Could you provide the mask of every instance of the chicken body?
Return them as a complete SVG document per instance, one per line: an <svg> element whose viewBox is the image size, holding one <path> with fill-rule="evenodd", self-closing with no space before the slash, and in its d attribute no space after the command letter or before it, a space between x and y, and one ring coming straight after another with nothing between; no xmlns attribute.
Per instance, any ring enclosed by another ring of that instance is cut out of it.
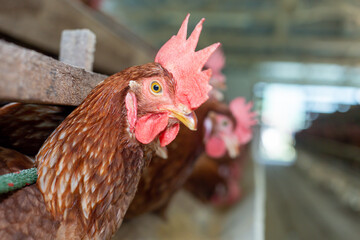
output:
<svg viewBox="0 0 360 240"><path fill-rule="evenodd" d="M230 102L229 107L233 116L236 120L236 125L233 124L232 120L227 116L215 113L209 114L206 125L209 129L205 137L206 153L201 156L196 164L193 172L185 185L186 189L203 202L207 203L211 203L217 206L228 206L236 202L241 197L241 188L239 184L244 166L247 148L246 144L252 139L252 126L256 124L255 113L251 111L252 103L246 103L244 98L239 97Z"/></svg>
<svg viewBox="0 0 360 240"><path fill-rule="evenodd" d="M23 154L33 157L37 154L39 150L49 136L75 108L73 107L40 105L36 104L12 103L0 108L0 146L18 151Z"/></svg>
<svg viewBox="0 0 360 240"><path fill-rule="evenodd" d="M18 191L6 194L0 195L0 239L54 239L56 231L59 225L59 222L54 220L51 214L46 209L43 197L36 185L32 185ZM30 168L34 166L34 162L29 158L17 151L0 147L0 163L1 165L0 174L4 174Z"/></svg>
<svg viewBox="0 0 360 240"><path fill-rule="evenodd" d="M204 203L210 203L217 207L223 207L230 206L239 200L242 193L240 185L244 162L244 153L245 149L241 149L241 155L235 158L232 158L227 155L220 159L215 159L210 157L206 154L202 154L196 162L193 172L189 177L184 186L186 190L190 192L191 194Z"/></svg>
<svg viewBox="0 0 360 240"><path fill-rule="evenodd" d="M217 191L222 194L226 191L226 180L219 173L219 164L216 162L211 160L206 154L202 154L197 161L195 165L192 173L187 180L184 187L200 200L205 203L209 202L211 198L215 193Z"/></svg>
<svg viewBox="0 0 360 240"><path fill-rule="evenodd" d="M158 156L153 157L149 166L144 169L137 192L125 216L129 219L147 212L153 211L162 214L174 193L181 188L192 173L193 169L198 158L204 151L203 139L205 130L202 124L209 112L215 112L230 116L231 114L227 106L211 98L196 111L199 123L199 131L193 132L186 128L181 128L175 141L167 146L168 150L168 159L164 159ZM69 108L57 107L52 107L40 105L24 104L15 104L7 107L8 114L3 113L0 124L4 128L10 124L11 127L13 124L15 129L18 125L23 127L22 132L27 132L29 136L28 139L24 139L22 135L16 135L16 131L8 131L9 134L3 134L4 142L15 142L22 138L22 142L16 146L12 145L10 147L19 149L20 152L25 153L37 152L41 148L39 144L35 145L30 149L25 147L29 141L34 137L39 137L44 140L49 136L57 124L68 115ZM226 181L220 176L217 179L226 185ZM210 188L216 184L208 184ZM34 143L41 142L35 139ZM39 128L42 126L47 126L44 128ZM8 141L8 139L13 139L13 141Z"/></svg>
<svg viewBox="0 0 360 240"><path fill-rule="evenodd" d="M79 107L74 110L57 128L46 141L36 156L39 177L36 185L27 187L5 197L0 204L0 239L23 239L27 237L37 239L109 239L121 223L127 208L135 194L137 185L140 179L142 169L148 164L158 145L157 140L146 145L137 141L134 133L130 132L125 102L125 98L130 90L129 82L135 80L140 83L148 81L155 76L165 85L170 94L174 92L170 75L159 64L153 63L127 69L105 80L95 88ZM139 106L138 114L139 118L149 113L156 115L158 105L142 95L142 88L136 88L134 92ZM169 119L167 124L169 128L176 124L176 120Z"/></svg>
<svg viewBox="0 0 360 240"><path fill-rule="evenodd" d="M142 171L149 163L154 153L174 140L180 128L180 121L192 130L196 130L197 124L196 117L193 111L208 99L208 93L211 88L208 83L211 75L211 70L202 70L206 61L219 45L219 43L214 44L195 53L196 46L202 29L203 18L196 26L191 35L187 39L188 14L176 35L164 44L155 57L155 62L126 69L106 79L95 87L87 97L56 129L45 142L36 156L36 164L38 171L38 179L36 185L19 190L3 199L0 205L0 215L5 217L0 221L0 236L9 239L16 239L35 236L36 239L109 239L121 224L126 211L135 194ZM10 232L13 221L7 207L12 202L16 202L31 210L20 213L14 209L13 214L24 214L16 224L16 231ZM47 225L51 230L49 234L41 228L36 227ZM40 212L31 208L41 208L44 212ZM16 140L12 145L17 145ZM30 228L33 234L29 234Z"/></svg>

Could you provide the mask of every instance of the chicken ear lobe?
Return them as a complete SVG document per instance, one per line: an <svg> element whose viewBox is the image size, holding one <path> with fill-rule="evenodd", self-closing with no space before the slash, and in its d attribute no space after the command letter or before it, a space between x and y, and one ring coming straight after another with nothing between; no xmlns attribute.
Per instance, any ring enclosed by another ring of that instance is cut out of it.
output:
<svg viewBox="0 0 360 240"><path fill-rule="evenodd" d="M125 103L127 112L127 115L129 126L131 132L134 132L135 126L137 119L137 100L135 94L132 92L128 92L125 99Z"/></svg>

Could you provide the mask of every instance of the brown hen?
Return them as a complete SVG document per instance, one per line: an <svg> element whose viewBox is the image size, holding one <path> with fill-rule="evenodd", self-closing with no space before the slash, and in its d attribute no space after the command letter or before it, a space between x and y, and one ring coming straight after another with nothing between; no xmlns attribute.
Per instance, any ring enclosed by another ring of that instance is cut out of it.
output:
<svg viewBox="0 0 360 240"><path fill-rule="evenodd" d="M216 206L228 206L236 202L241 197L241 188L239 184L244 168L244 164L248 143L252 137L252 126L256 124L255 113L251 111L252 103L246 103L244 98L239 97L230 102L229 108L236 121L236 125L234 125L228 116L212 113L208 119L208 126L212 126L212 133L205 137L206 153L200 157L195 166L194 170L185 185L186 189L203 202L207 203L211 203Z"/></svg>
<svg viewBox="0 0 360 240"><path fill-rule="evenodd" d="M127 207L136 191L136 185L140 177L141 170L150 159L154 151L155 144L145 145L141 144L132 137L127 128L127 112L125 106L125 97L129 88L130 79L139 81L153 76L164 75L164 69L158 64L154 63L139 67L130 68L107 79L95 88L80 106L66 118L44 144L37 156L38 172L39 176L37 184L18 191L3 200L0 206L0 213L3 217L0 223L0 237L6 239L17 239L24 236L43 239L109 238L120 224ZM45 231L41 228L44 224L54 231ZM107 129L106 133L101 129ZM17 202L22 204L13 204Z"/></svg>
<svg viewBox="0 0 360 240"><path fill-rule="evenodd" d="M201 70L207 59L219 44L213 45L195 53L195 49L201 30L202 20L188 39L186 37L188 15L176 36L170 39L159 51L153 63L126 69L104 80L88 96L56 129L45 142L36 156L36 165L38 169L38 180L36 184L17 191L4 197L0 205L0 239L109 239L120 225L128 207L135 194L142 171L157 150L173 141L179 130L179 120L192 129L196 129L196 118L193 111L205 101L210 88L208 83L211 72ZM189 88L195 84L196 88Z"/></svg>

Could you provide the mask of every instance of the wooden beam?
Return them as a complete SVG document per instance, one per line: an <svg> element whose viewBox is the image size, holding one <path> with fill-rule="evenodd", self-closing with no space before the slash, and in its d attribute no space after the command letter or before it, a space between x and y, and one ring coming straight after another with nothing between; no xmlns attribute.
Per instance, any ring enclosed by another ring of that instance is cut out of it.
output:
<svg viewBox="0 0 360 240"><path fill-rule="evenodd" d="M15 0L1 0L0 17L0 32L1 32L26 44L30 45L57 56L59 52L60 38L62 30L67 29L77 29L86 28L95 33L97 40L94 68L103 72L110 73L118 72L124 68L153 61L155 50L147 43L139 38L125 27L117 23L112 19L99 12L94 11L77 1L69 0L35 0L31 1Z"/></svg>
<svg viewBox="0 0 360 240"><path fill-rule="evenodd" d="M5 101L17 101L46 104L69 105L79 105L82 101L99 82L106 78L106 75L97 74L92 72L88 72L83 69L71 66L31 50L28 50L10 43L0 40L0 100Z"/></svg>

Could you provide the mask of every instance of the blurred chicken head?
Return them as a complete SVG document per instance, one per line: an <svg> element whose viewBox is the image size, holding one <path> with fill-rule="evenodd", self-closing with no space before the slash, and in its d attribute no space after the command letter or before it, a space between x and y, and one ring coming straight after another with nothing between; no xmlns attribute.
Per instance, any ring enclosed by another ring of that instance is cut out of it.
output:
<svg viewBox="0 0 360 240"><path fill-rule="evenodd" d="M236 121L235 122L228 116L212 112L210 112L204 123L205 129L205 134L204 139L206 152L210 157L217 158L223 157L227 152L231 159L238 156L240 152L240 146L245 144L251 140L252 136L252 131L251 127L257 122L254 118L256 115L253 111L251 113L252 103L246 103L244 98L235 98L230 104L230 109L232 114Z"/></svg>

